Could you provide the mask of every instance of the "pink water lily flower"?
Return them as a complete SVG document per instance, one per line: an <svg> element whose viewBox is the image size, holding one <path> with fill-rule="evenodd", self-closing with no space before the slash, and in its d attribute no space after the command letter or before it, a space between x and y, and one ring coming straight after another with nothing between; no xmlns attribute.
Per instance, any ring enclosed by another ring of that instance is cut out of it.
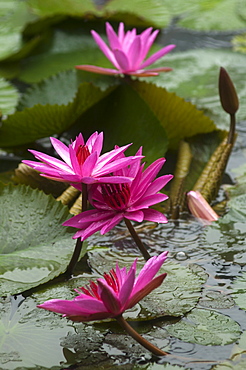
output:
<svg viewBox="0 0 246 370"><path fill-rule="evenodd" d="M142 164L140 159L131 164L126 168L120 170L113 173L113 175L124 176L133 178L132 183L114 184L104 184L97 186L95 190L90 192L89 201L96 208L84 212L66 221L63 225L75 227L79 229L76 233L73 238L80 238L84 240L91 235L100 230L102 235L109 231L123 219L127 219L139 222L145 220L162 223L166 223L167 219L162 213L149 207L155 204L166 200L169 196L158 192L174 177L171 175L164 175L155 179L156 176L165 162L165 158L160 158L151 164L148 168L144 170L144 163ZM142 149L140 148L136 156L142 158Z"/></svg>
<svg viewBox="0 0 246 370"><path fill-rule="evenodd" d="M159 31L158 30L152 31L152 26L138 35L135 28L125 33L124 28L124 23L120 22L117 35L111 26L107 21L106 26L106 31L109 44L109 48L107 45L102 39L96 31L92 30L91 32L95 41L101 50L113 65L117 69L104 68L91 65L80 65L75 68L97 73L110 75L121 74L139 76L155 76L159 74L159 72L165 72L173 70L168 67L145 69L146 68L171 51L176 45L169 45L161 49L146 59L145 59Z"/></svg>
<svg viewBox="0 0 246 370"><path fill-rule="evenodd" d="M134 156L125 157L121 155L131 144L122 147L118 147L106 153L101 155L101 153L103 142L103 133L94 132L85 143L84 139L81 133L76 138L68 147L63 143L57 139L52 137L50 139L54 148L62 160L53 157L38 151L33 150L29 150L40 162L25 160L22 162L36 170L41 172L43 176L50 178L54 180L69 183L81 190L81 183L88 184L107 182L108 183L113 183L130 182L131 178L124 176L111 176L112 172L120 169L138 159Z"/></svg>
<svg viewBox="0 0 246 370"><path fill-rule="evenodd" d="M159 256L155 256L147 261L136 278L136 270L137 258L134 262L128 272L126 267L120 268L116 263L116 268L104 274L104 278L99 278L96 283L91 281L88 286L75 289L80 294L72 300L53 299L38 305L38 307L61 314L66 317L74 321L83 322L113 318L121 315L126 310L132 307L157 287L161 285L166 276L166 272L156 277L155 276L168 256L166 252L162 252Z"/></svg>

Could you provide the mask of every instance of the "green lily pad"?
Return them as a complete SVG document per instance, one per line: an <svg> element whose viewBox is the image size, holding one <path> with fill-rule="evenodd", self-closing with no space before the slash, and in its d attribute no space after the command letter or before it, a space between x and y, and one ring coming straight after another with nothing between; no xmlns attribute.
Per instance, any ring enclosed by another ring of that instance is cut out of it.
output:
<svg viewBox="0 0 246 370"><path fill-rule="evenodd" d="M60 323L53 320L51 326L51 321L48 317L47 313L45 314L36 308L34 300L29 300L21 304L17 312L11 316L9 310L10 305L7 301L0 304L1 309L0 332L1 339L0 344L0 367L4 370L9 370L29 368L38 365L42 368L51 368L61 361L65 361L60 344L60 338L66 335L69 329L71 330L65 320Z"/></svg>
<svg viewBox="0 0 246 370"><path fill-rule="evenodd" d="M1 203L0 218L0 237L1 241L0 254L0 296L21 292L48 281L65 271L74 249L74 240L72 240L72 233L67 231L69 230L61 225L69 216L68 209L50 195L48 196L38 190L34 190L23 185L14 186L0 184L0 199Z"/></svg>
<svg viewBox="0 0 246 370"><path fill-rule="evenodd" d="M0 0L0 41L1 45L0 56L0 60L4 60L13 54L15 54L21 50L25 43L22 38L22 32L27 24L37 19L37 17L33 15L28 6L26 2L15 0L8 1L4 0Z"/></svg>
<svg viewBox="0 0 246 370"><path fill-rule="evenodd" d="M174 93L170 93L164 88L158 87L153 84L136 81L132 85L145 102L146 101L160 121L161 125L165 128L169 141L169 148L171 149L176 148L182 139L193 136L200 133L207 133L215 130L216 126L209 118L204 115L202 111L197 110L195 106L179 97Z"/></svg>
<svg viewBox="0 0 246 370"><path fill-rule="evenodd" d="M112 0L103 7L103 13L111 16L111 18L129 23L129 19L134 16L138 19L134 19L134 23L139 26L151 25L158 28L162 28L167 26L171 21L173 15L170 10L170 6L168 2L164 0L161 4L158 0L136 0L133 2L130 0Z"/></svg>
<svg viewBox="0 0 246 370"><path fill-rule="evenodd" d="M91 0L76 1L72 0L65 0L61 2L56 0L29 0L28 3L34 13L42 17L46 17L58 14L61 14L77 16L84 16L91 13L97 13L97 11L93 1Z"/></svg>
<svg viewBox="0 0 246 370"><path fill-rule="evenodd" d="M11 115L10 115L4 120L0 129L0 146L5 147L13 146L31 142L43 137L52 136L50 135L61 133L70 127L82 113L105 96L110 93L111 89L103 92L98 88L90 84L86 83L80 85L73 100L66 105L50 104L45 105L37 104L30 108L27 108L22 111L18 111ZM72 93L68 95L67 99L71 98Z"/></svg>
<svg viewBox="0 0 246 370"><path fill-rule="evenodd" d="M243 272L241 276L238 276L236 280L233 283L233 291L232 295L236 303L240 308L245 310L246 312L246 272Z"/></svg>
<svg viewBox="0 0 246 370"><path fill-rule="evenodd" d="M0 110L2 114L8 114L12 113L15 109L18 102L19 96L18 92L14 86L13 86L8 82L2 78L0 78Z"/></svg>
<svg viewBox="0 0 246 370"><path fill-rule="evenodd" d="M246 27L246 22L242 18L239 9L239 1L229 0L210 0L209 2L205 0L200 1L192 0L188 0L186 3L187 9L186 11L178 22L180 26L189 28L197 30L203 30L207 31L212 30L235 30Z"/></svg>
<svg viewBox="0 0 246 370"><path fill-rule="evenodd" d="M242 359L237 362L234 362L226 361L212 368L214 370L244 370L246 367L246 359Z"/></svg>
<svg viewBox="0 0 246 370"><path fill-rule="evenodd" d="M245 355L246 351L246 332L244 331L241 336L237 344L234 345L232 351L230 358L230 360L224 361L221 363L217 365L212 368L214 370L244 370L246 366L246 360L243 356Z"/></svg>
<svg viewBox="0 0 246 370"><path fill-rule="evenodd" d="M215 311L202 309L192 309L194 310L179 322L166 328L169 334L186 342L192 343L196 343L202 345L224 345L235 342L240 336L241 330L239 324L233 320L228 316L222 314Z"/></svg>
<svg viewBox="0 0 246 370"><path fill-rule="evenodd" d="M133 370L160 370L164 369L167 370L189 370L189 368L185 367L184 369L184 367L168 364L149 364L145 365L134 365Z"/></svg>
<svg viewBox="0 0 246 370"><path fill-rule="evenodd" d="M135 307L125 313L125 317L143 319L145 320L167 315L176 317L188 312L195 307L201 295L201 289L202 285L206 280L207 276L202 268L198 269L198 271L191 266L188 268L175 263L165 262L162 268L160 269L159 274L166 272L167 276L164 281L163 284L138 303ZM102 275L105 272L110 271L115 265L115 261L117 261L120 267L126 266L128 269L134 260L132 256L126 255L121 255L117 253L104 251L96 251L89 252L89 260L93 270ZM138 270L143 266L143 259L138 257ZM183 284L179 284L181 280Z"/></svg>
<svg viewBox="0 0 246 370"><path fill-rule="evenodd" d="M206 294L199 302L200 305L206 308L215 309L228 309L234 306L235 304L234 300L230 296L220 293L222 292L216 291L207 291Z"/></svg>
<svg viewBox="0 0 246 370"><path fill-rule="evenodd" d="M93 131L103 131L105 135L105 149L108 150L112 148L112 144L123 145L130 143L134 143L127 151L128 154L135 154L139 147L143 145L143 152L147 162L151 162L158 158L163 156L168 147L168 139L165 130L154 113L149 106L133 88L122 80L122 83L113 89L111 93L88 110L82 115L81 120L87 123L87 130Z"/></svg>
<svg viewBox="0 0 246 370"><path fill-rule="evenodd" d="M78 362L82 360L85 361L87 357L93 362L94 357L100 358L97 362L101 359L99 349L101 347L105 334L100 332L92 326L86 326L82 324L73 324L65 319L60 320L60 315L56 315L52 313L36 308L36 301L31 298L26 299L23 303L14 301L19 297L11 297L12 304L10 313L10 305L8 301L4 301L0 302L1 313L0 328L0 335L1 339L0 344L0 366L3 370L26 369L33 368L57 370L61 368L61 364ZM107 354L102 352L105 361ZM93 357L92 352L96 352Z"/></svg>

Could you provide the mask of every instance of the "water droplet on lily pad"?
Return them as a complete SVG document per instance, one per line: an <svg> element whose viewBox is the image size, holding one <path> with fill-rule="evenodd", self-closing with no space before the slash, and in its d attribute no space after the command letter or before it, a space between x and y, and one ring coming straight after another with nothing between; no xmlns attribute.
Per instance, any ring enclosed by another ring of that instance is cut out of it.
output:
<svg viewBox="0 0 246 370"><path fill-rule="evenodd" d="M181 252L177 252L175 256L174 256L176 260L182 261L188 259L188 255L183 251L179 251Z"/></svg>

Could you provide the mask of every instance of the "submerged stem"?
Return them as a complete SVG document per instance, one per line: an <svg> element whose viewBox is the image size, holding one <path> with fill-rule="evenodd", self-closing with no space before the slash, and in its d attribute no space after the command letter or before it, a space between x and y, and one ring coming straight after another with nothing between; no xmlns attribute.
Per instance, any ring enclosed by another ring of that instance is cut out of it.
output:
<svg viewBox="0 0 246 370"><path fill-rule="evenodd" d="M152 344L135 331L128 323L123 317L122 315L116 317L117 322L118 322L125 331L134 339L145 348L155 355L158 356L164 356L168 354Z"/></svg>
<svg viewBox="0 0 246 370"><path fill-rule="evenodd" d="M83 244L83 241L79 237L76 241L76 243L74 251L72 256L65 273L66 275L71 276L78 260L80 255ZM86 211L87 209L87 197L88 199L87 190L87 185L83 183L82 184L82 212Z"/></svg>
<svg viewBox="0 0 246 370"><path fill-rule="evenodd" d="M130 220L124 218L125 223L131 235L141 252L143 256L146 261L151 258L151 257L146 249L143 244L141 240L135 230Z"/></svg>

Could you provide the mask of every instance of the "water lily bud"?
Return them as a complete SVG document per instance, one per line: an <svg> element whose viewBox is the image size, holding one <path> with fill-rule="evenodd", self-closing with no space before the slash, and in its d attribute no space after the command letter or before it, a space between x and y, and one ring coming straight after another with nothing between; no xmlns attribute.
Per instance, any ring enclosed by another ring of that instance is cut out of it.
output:
<svg viewBox="0 0 246 370"><path fill-rule="evenodd" d="M229 75L226 70L222 67L220 68L219 83L219 92L221 104L223 108L228 114L233 115L236 113L239 107L239 102L236 90L234 85Z"/></svg>
<svg viewBox="0 0 246 370"><path fill-rule="evenodd" d="M219 217L200 193L199 191L191 191L187 193L187 201L190 212L197 218L201 220L204 224L208 224L219 219Z"/></svg>

